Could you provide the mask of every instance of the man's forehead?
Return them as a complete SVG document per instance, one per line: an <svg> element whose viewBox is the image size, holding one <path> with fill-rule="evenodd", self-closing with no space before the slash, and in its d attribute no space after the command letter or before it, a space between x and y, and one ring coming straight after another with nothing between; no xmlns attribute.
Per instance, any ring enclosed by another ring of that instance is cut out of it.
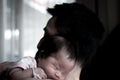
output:
<svg viewBox="0 0 120 80"><path fill-rule="evenodd" d="M49 19L47 23L47 27L49 24L49 26L53 26L54 25L55 27L56 17L53 17Z"/></svg>

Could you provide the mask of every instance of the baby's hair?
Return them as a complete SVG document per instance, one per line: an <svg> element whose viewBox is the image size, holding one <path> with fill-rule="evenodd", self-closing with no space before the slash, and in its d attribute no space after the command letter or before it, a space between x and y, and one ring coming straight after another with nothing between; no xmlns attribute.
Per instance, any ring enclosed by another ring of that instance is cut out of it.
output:
<svg viewBox="0 0 120 80"><path fill-rule="evenodd" d="M38 50L36 54L35 58L45 58L43 59L47 58L53 54L55 54L64 47L70 52L68 48L69 44L63 37L57 36L45 36L44 38L43 36L43 41L41 41L40 46L39 44Z"/></svg>

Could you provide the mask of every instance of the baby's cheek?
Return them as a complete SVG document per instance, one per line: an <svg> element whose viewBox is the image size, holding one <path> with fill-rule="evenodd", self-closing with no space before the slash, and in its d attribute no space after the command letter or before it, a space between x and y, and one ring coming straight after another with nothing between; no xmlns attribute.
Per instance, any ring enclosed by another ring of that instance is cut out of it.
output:
<svg viewBox="0 0 120 80"><path fill-rule="evenodd" d="M49 67L47 67L45 71L45 73L49 76L54 76L52 75L56 72L55 71L53 68Z"/></svg>

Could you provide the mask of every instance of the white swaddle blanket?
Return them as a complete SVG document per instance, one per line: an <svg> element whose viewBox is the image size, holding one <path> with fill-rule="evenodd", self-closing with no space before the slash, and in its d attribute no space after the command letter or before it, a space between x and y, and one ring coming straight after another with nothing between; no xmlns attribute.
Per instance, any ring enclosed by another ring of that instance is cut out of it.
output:
<svg viewBox="0 0 120 80"><path fill-rule="evenodd" d="M34 69L38 66L37 65L36 61L33 57L27 56L28 57L24 57L15 63L15 65L11 67L14 68L19 67L25 70L31 68L32 68L33 76L34 78L38 78L41 79L41 76L40 78L39 74L36 73Z"/></svg>

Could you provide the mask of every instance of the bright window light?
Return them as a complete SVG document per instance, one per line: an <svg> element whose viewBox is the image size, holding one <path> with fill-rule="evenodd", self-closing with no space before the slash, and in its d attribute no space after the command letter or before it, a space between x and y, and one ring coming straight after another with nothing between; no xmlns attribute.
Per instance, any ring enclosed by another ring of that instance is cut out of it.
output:
<svg viewBox="0 0 120 80"><path fill-rule="evenodd" d="M14 30L13 34L15 37L19 37L19 30L17 29L15 30Z"/></svg>
<svg viewBox="0 0 120 80"><path fill-rule="evenodd" d="M31 50L25 50L23 54L23 56L29 56L27 55L34 57L35 55L35 51Z"/></svg>
<svg viewBox="0 0 120 80"><path fill-rule="evenodd" d="M46 10L46 6L37 4L37 3L31 1L30 3L29 1L29 5L35 9L41 12L42 13L46 14L47 13Z"/></svg>
<svg viewBox="0 0 120 80"><path fill-rule="evenodd" d="M8 30L5 30L4 35L5 40L10 40L12 36L11 30L10 29L6 29Z"/></svg>

